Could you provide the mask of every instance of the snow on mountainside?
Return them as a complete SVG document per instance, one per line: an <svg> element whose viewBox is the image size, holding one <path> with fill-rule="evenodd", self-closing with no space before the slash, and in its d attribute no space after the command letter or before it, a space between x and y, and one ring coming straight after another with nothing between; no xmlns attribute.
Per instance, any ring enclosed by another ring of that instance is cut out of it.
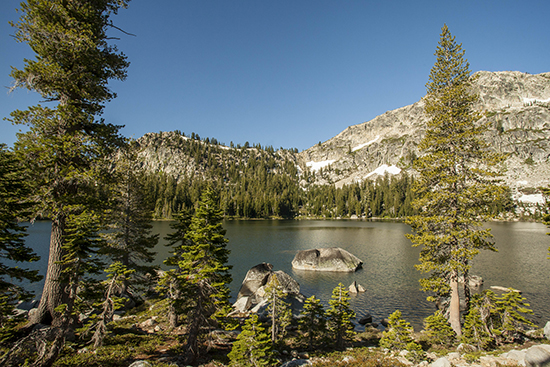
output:
<svg viewBox="0 0 550 367"><path fill-rule="evenodd" d="M474 91L480 98L476 108L486 115L482 121L490 121L492 128L485 138L495 150L508 154L506 165L505 182L513 188L536 187L550 184L550 72L534 75L518 72L490 72L482 71L474 74ZM424 102L421 100L413 104L387 112L369 121L349 127L336 136L321 144L316 145L300 153L298 159L303 168L317 171L323 166L323 175L317 175L317 183L322 184L334 183L338 186L385 174L396 174L403 170L410 173L410 165L415 156L419 154L417 146L423 136L427 119L424 113Z"/></svg>

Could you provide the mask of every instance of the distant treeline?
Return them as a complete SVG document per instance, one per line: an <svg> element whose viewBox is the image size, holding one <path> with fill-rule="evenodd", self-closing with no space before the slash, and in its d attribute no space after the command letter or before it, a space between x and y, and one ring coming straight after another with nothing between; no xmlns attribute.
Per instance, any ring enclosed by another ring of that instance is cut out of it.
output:
<svg viewBox="0 0 550 367"><path fill-rule="evenodd" d="M215 139L201 139L193 133L191 139L163 140L163 145L177 146L180 152L192 160L196 168L192 173L181 174L177 178L165 173L149 173L146 177L146 186L149 198L154 204L154 218L159 219L170 219L176 213L184 209L193 208L198 201L203 190L209 185L219 191L220 205L226 217L235 218L288 218L305 217L332 218L353 216L371 218L400 218L414 214L411 203L414 198L412 189L414 178L405 174L394 176L389 175L346 185L339 189L332 185L320 185L308 184L313 173L301 172L293 159L294 150L274 150L271 146L263 148L258 144L251 146L247 143L230 149L220 146ZM506 202L495 202L490 210L493 214L514 209L512 199ZM184 135L177 131L179 137Z"/></svg>

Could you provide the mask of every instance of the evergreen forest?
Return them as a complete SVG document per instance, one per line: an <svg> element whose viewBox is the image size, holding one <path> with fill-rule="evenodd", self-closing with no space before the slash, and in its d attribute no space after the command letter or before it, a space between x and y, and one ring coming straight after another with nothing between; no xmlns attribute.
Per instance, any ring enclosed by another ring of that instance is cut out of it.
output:
<svg viewBox="0 0 550 367"><path fill-rule="evenodd" d="M150 150L168 149L179 157L185 157L187 167L194 167L192 171L182 169L176 173L167 173L158 168L154 170L142 161L142 165L147 167L144 184L151 203L154 207L154 219L172 219L175 213L193 208L203 190L210 185L220 191L219 203L226 218L350 218L404 218L415 213L411 204L415 197L413 190L414 177L407 174L379 176L375 179L370 179L338 187L334 185L313 185L315 175L324 175L330 167L317 171L303 171L297 166L293 149L288 150L247 144L228 147L219 144L215 138L202 139L193 132L189 138L177 131L157 137L147 141ZM514 210L514 205L510 194L501 199L493 201L488 209L493 215ZM137 151L144 150L139 142L132 147Z"/></svg>

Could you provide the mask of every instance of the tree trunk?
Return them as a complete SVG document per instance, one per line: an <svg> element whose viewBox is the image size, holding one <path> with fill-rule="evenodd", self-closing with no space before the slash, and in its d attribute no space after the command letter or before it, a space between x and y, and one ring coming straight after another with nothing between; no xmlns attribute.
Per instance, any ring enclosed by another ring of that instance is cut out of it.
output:
<svg viewBox="0 0 550 367"><path fill-rule="evenodd" d="M55 325L61 314L54 311L56 307L62 304L67 304L69 301L69 295L66 289L66 283L59 281L62 275L63 265L59 263L63 258L65 252L62 248L65 234L65 215L61 213L53 218L52 223L48 264L47 271L40 302L37 310L28 321L30 325L39 323L44 324L50 324Z"/></svg>
<svg viewBox="0 0 550 367"><path fill-rule="evenodd" d="M458 276L456 271L452 271L450 282L451 292L451 296L449 313L449 321L452 328L457 335L457 338L461 336L460 310L459 286L458 283Z"/></svg>
<svg viewBox="0 0 550 367"><path fill-rule="evenodd" d="M199 353L198 348L198 340L203 318L204 317L202 307L202 291L199 285L199 290L197 293L196 305L194 309L192 321L189 327L186 348L186 363L190 364L194 362Z"/></svg>

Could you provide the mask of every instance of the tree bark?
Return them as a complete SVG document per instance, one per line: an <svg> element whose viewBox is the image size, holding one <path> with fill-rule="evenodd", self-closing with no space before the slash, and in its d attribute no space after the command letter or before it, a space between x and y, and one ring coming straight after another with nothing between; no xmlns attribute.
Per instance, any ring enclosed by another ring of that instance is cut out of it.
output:
<svg viewBox="0 0 550 367"><path fill-rule="evenodd" d="M200 331L202 325L202 321L204 316L202 306L202 290L199 284L197 293L196 304L194 310L192 320L188 330L188 334L186 348L186 363L193 363L198 355L198 339Z"/></svg>
<svg viewBox="0 0 550 367"><path fill-rule="evenodd" d="M453 271L450 279L451 295L449 314L449 321L452 328L459 338L462 334L461 332L460 313L460 304L459 291L458 276L456 271Z"/></svg>
<svg viewBox="0 0 550 367"><path fill-rule="evenodd" d="M64 214L61 213L53 218L52 223L48 264L45 281L38 309L29 319L29 325L41 323L42 324L60 326L56 324L61 314L54 311L58 305L69 303L69 295L66 289L66 283L61 281L63 266L60 262L65 254L65 252L62 247L64 240L66 224Z"/></svg>

